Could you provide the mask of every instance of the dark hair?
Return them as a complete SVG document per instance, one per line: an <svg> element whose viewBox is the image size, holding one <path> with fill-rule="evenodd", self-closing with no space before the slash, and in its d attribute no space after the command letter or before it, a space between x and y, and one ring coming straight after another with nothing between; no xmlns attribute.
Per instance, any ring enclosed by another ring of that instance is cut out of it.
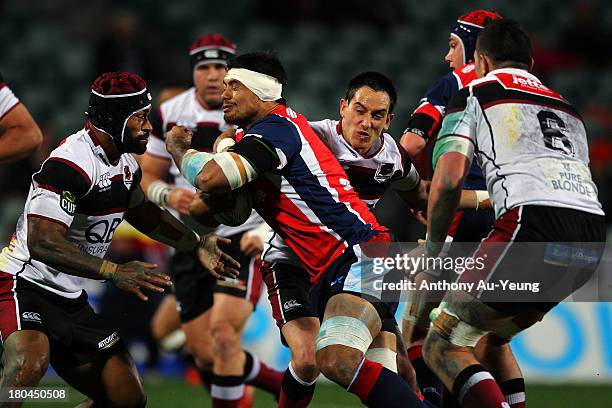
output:
<svg viewBox="0 0 612 408"><path fill-rule="evenodd" d="M228 70L232 68L240 68L247 69L274 77L283 85L287 85L288 80L286 72L280 61L274 52L267 51L262 52L254 52L242 54L233 58L228 62L227 69Z"/></svg>
<svg viewBox="0 0 612 408"><path fill-rule="evenodd" d="M476 47L477 51L487 55L496 65L500 64L511 65L526 69L531 65L532 55L531 41L528 35L516 21L509 19L498 19L490 22L483 30L478 37Z"/></svg>
<svg viewBox="0 0 612 408"><path fill-rule="evenodd" d="M394 107L397 102L397 95L396 90L391 80L384 75L378 72L364 72L359 74L350 80L347 89L345 98L349 103L360 88L366 86L376 91L381 91L387 93L390 99L389 113L393 112Z"/></svg>

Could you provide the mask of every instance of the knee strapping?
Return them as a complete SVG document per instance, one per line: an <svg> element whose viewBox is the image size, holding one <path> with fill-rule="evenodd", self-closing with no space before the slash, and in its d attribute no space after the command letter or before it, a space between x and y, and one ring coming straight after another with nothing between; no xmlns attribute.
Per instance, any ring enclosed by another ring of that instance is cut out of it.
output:
<svg viewBox="0 0 612 408"><path fill-rule="evenodd" d="M476 344L487 332L462 321L456 314L450 311L446 303L442 302L438 308L433 309L430 315L431 325L432 329L439 335L454 345L462 347L474 347Z"/></svg>
<svg viewBox="0 0 612 408"><path fill-rule="evenodd" d="M316 350L318 351L330 345L342 345L357 349L365 354L373 340L368 327L360 320L354 317L340 316L334 316L324 321L316 338Z"/></svg>

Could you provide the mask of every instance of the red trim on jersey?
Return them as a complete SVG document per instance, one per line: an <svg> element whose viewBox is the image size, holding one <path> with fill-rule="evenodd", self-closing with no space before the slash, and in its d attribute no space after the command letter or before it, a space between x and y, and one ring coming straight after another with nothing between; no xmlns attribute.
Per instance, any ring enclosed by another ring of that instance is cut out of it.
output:
<svg viewBox="0 0 612 408"><path fill-rule="evenodd" d="M84 179L86 181L87 185L91 185L91 180L88 174L81 168L78 165L71 161L63 158L57 157L51 157L47 160L51 160L60 162L68 165L78 172Z"/></svg>
<svg viewBox="0 0 612 408"><path fill-rule="evenodd" d="M491 74L496 77L504 88L539 95L559 100L565 102L565 99L559 94L553 90L547 87L537 80L517 74L505 73L500 72Z"/></svg>
<svg viewBox="0 0 612 408"><path fill-rule="evenodd" d="M453 237L455 236L461 219L463 215L463 211L457 211L454 216L450 227L449 228L447 235Z"/></svg>
<svg viewBox="0 0 612 408"><path fill-rule="evenodd" d="M0 82L0 90L6 86L6 84L2 82Z"/></svg>
<svg viewBox="0 0 612 408"><path fill-rule="evenodd" d="M63 222L61 221L50 217L37 214L27 214L27 217L30 218L37 218L56 223L61 225L67 229L69 229L69 226Z"/></svg>
<svg viewBox="0 0 612 408"><path fill-rule="evenodd" d="M476 289L478 282L486 282L494 271L497 264L501 257L505 254L507 249L512 242L520 226L520 212L521 206L510 210L496 220L491 231L487 237L483 239L473 256L474 259L481 258L485 267L479 269L475 267L468 269L458 277L458 282L473 282Z"/></svg>
<svg viewBox="0 0 612 408"><path fill-rule="evenodd" d="M55 193L57 194L61 194L62 192L62 190L57 188L54 186L46 184L37 184L37 188L41 188Z"/></svg>
<svg viewBox="0 0 612 408"><path fill-rule="evenodd" d="M0 271L0 344L3 344L12 333L18 330L18 305L16 299L15 287L16 285L16 279L15 275Z"/></svg>
<svg viewBox="0 0 612 408"><path fill-rule="evenodd" d="M17 102L12 106L3 114L0 116L0 120L1 120L14 109L19 105L21 104L21 101L17 100Z"/></svg>
<svg viewBox="0 0 612 408"><path fill-rule="evenodd" d="M469 63L455 69L453 72L454 75L459 78L459 89L463 88L470 84L473 80L477 79L477 77L474 63Z"/></svg>
<svg viewBox="0 0 612 408"><path fill-rule="evenodd" d="M262 275L260 271L261 266L262 262L259 257L253 261L252 261L249 273L249 281L247 286L247 290L250 291L248 299L255 309L261 295L262 288L263 282Z"/></svg>
<svg viewBox="0 0 612 408"><path fill-rule="evenodd" d="M261 270L261 275L267 287L268 296L272 309L272 314L278 328L281 329L286 322L283 315L279 289L278 285L276 281L272 264L268 262L262 262L260 272Z"/></svg>
<svg viewBox="0 0 612 408"><path fill-rule="evenodd" d="M198 122L197 121L196 126L209 127L213 127L218 128L220 124L219 122L213 122L206 121L202 122Z"/></svg>
<svg viewBox="0 0 612 408"><path fill-rule="evenodd" d="M434 105L429 102L425 102L415 110L413 114L423 114L431 118L433 121L432 129L436 129L442 118L442 114ZM432 137L429 134L428 137Z"/></svg>

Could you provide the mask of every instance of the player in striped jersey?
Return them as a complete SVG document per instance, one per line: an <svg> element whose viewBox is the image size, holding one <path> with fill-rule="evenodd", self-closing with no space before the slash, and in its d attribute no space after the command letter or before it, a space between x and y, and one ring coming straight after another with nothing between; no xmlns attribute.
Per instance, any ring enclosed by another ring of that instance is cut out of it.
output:
<svg viewBox="0 0 612 408"><path fill-rule="evenodd" d="M306 394L316 378L319 366L325 375L358 396L370 407L424 406L420 400L397 374L363 356L380 331L382 318L391 316L398 304L382 302L379 294L371 297L361 290L359 274L364 257L360 246L366 243L388 244L392 240L389 231L380 225L364 203L358 198L338 161L309 126L305 118L284 105L282 90L286 75L279 60L269 53L251 53L237 57L228 64L228 72L225 78L224 111L226 121L244 127L244 135L228 152L210 155L189 150L190 131L177 127L170 132L166 141L168 149L188 180L208 194L216 195L240 188L246 184L253 189L254 206L275 232L279 233L303 264L308 274L304 280L319 283L319 315L324 316L315 344L309 344L317 349L316 360L305 367L308 377L302 379L290 365L285 375L284 392L295 391L286 401L281 393L280 406L306 406L309 400ZM300 327L296 327L290 338L300 341ZM307 343L311 337L309 327L303 338ZM303 401L296 400L298 389ZM367 278L369 273L367 267L363 272Z"/></svg>
<svg viewBox="0 0 612 408"><path fill-rule="evenodd" d="M243 331L259 300L262 288L262 280L259 271L260 261L250 254L246 254L240 248L240 242L264 222L254 210L246 222L236 227L219 225L214 232L233 241L227 252L241 263L240 276L233 280L216 281L209 275L203 275L193 254L175 253L171 260L171 271L175 282L174 291L182 329L185 333L186 345L207 382L211 384L211 395L213 399L225 400L228 395L234 400L237 392L242 395L245 381L237 383L236 377L240 377L252 384L278 396L282 374L268 367L252 353L242 349L240 344ZM236 47L230 39L218 33L208 33L197 38L190 47L190 57L194 86L162 103L159 108L153 135L141 164L143 171L143 187L150 198L161 206L180 212L180 218L199 232L210 230L195 222L189 215L189 205L196 191L180 173L166 149L163 140L168 131L176 125L186 126L194 132L191 148L201 151L213 152L213 143L222 131L232 127L225 122L221 108L226 62L234 55ZM163 182L169 171L173 184Z"/></svg>
<svg viewBox="0 0 612 408"><path fill-rule="evenodd" d="M5 83L0 74L0 164L10 163L19 160L32 153L39 147L42 142L42 133L25 106L19 100Z"/></svg>
<svg viewBox="0 0 612 408"><path fill-rule="evenodd" d="M478 37L474 56L478 79L459 92L449 103L434 152L433 162L435 169L428 209L428 236L425 248L427 256L436 256L441 249L453 217L458 193L474 155L483 170L497 218L491 231L471 257L485 259L483 268L469 268L459 277L459 283L475 283L474 290L448 292L440 305L432 314L432 325L424 344L424 356L428 364L465 408L525 407L525 392L504 393L499 383L516 374L516 369L500 359L497 366L480 365L473 348L486 334L495 334L495 341L485 344L484 354L499 355L499 349L517 334L541 320L548 311L582 285L592 276L601 258L606 239L604 214L597 198L597 189L591 178L586 130L581 117L567 101L528 72L533 63L530 39L516 21L502 19L491 22ZM499 278L515 282L538 282L538 293L514 291L486 291L477 285L481 282L499 282Z"/></svg>
<svg viewBox="0 0 612 408"><path fill-rule="evenodd" d="M2 345L0 384L1 388L35 386L45 373L50 362L61 377L92 400L87 402L104 406L144 406L146 399L135 365L117 333L102 321L89 304L83 286L85 279L111 280L118 288L131 292L142 300L148 300L142 290L162 291L171 285L169 277L156 273L156 265L135 261L119 265L103 259L111 243L114 231L124 217L135 227L152 238L179 249L196 252L205 269L216 276L235 276L237 262L216 248L217 237L211 234L198 239L197 235L170 214L147 200L139 185L140 169L132 154L144 154L151 126L148 119L151 98L143 79L132 73L116 72L101 75L93 83L85 128L66 139L49 157L32 177L32 185L14 236L0 255L0 338Z"/></svg>
<svg viewBox="0 0 612 408"><path fill-rule="evenodd" d="M452 70L432 84L409 119L407 127L401 139L401 143L415 163L420 173L427 179L431 179L431 155L446 107L452 97L476 78L473 56L477 36L489 22L501 18L497 12L485 10L474 10L459 17L451 30L449 38L449 49L444 59ZM422 357L422 343L429 327L429 313L438 303L434 301L426 302L426 295L419 295L413 292L403 314L402 331L405 341L409 346L409 354L416 371L423 394L428 400L437 405L441 403L442 392L440 382L426 365ZM448 241L463 243L478 243L489 231L494 219L493 211L489 210L477 212L457 211L453 224L449 231ZM484 192L486 185L482 172L476 163L472 163L469 174L465 181L463 188ZM447 246L451 256L465 256L469 245ZM417 280L454 279L456 276L426 277L422 274ZM509 349L505 351L506 358L513 359Z"/></svg>

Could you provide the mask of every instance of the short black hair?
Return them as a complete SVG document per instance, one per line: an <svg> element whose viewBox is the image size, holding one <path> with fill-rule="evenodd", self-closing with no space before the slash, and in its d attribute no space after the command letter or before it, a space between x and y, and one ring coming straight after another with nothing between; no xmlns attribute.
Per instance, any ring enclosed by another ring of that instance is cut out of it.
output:
<svg viewBox="0 0 612 408"><path fill-rule="evenodd" d="M518 22L510 19L499 19L490 22L482 31L478 37L476 45L476 50L490 57L495 64L501 64L512 65L526 69L530 67L532 59L532 48L530 38Z"/></svg>
<svg viewBox="0 0 612 408"><path fill-rule="evenodd" d="M378 92L381 91L387 93L390 99L389 113L392 113L397 101L397 95L396 90L391 80L386 76L379 72L367 71L359 74L350 80L347 87L345 99L349 102L351 101L357 91L364 86L366 86Z"/></svg>
<svg viewBox="0 0 612 408"><path fill-rule="evenodd" d="M284 86L288 84L288 78L285 69L275 53L270 51L258 51L239 55L233 58L229 61L226 69L228 70L232 68L241 68L250 70L271 76L275 78Z"/></svg>

